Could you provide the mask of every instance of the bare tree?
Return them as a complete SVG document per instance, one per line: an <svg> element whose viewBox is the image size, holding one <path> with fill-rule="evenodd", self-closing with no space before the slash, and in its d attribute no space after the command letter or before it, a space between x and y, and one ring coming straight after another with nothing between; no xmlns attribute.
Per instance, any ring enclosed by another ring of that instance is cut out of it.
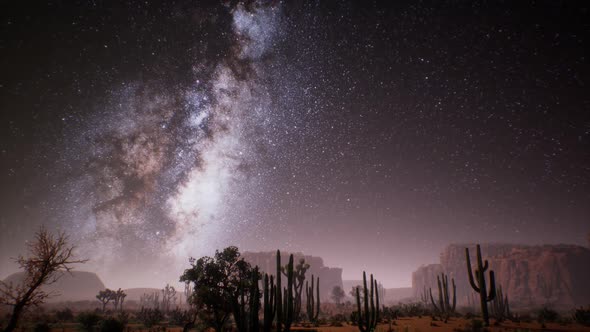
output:
<svg viewBox="0 0 590 332"><path fill-rule="evenodd" d="M127 295L120 287L113 295L113 301L115 312L118 308L119 309L122 311L123 311L123 305L124 299Z"/></svg>
<svg viewBox="0 0 590 332"><path fill-rule="evenodd" d="M162 308L164 312L168 313L170 309L171 305L175 301L176 297L176 291L174 287L167 284L164 289L161 290L162 294Z"/></svg>
<svg viewBox="0 0 590 332"><path fill-rule="evenodd" d="M335 304L340 305L341 301L345 298L346 295L343 289L339 286L334 286L331 293L331 297Z"/></svg>
<svg viewBox="0 0 590 332"><path fill-rule="evenodd" d="M28 244L29 257L19 256L16 260L20 268L24 270L24 279L20 284L6 283L0 281L0 304L8 305L12 307L12 313L8 324L3 332L10 332L14 330L22 313L30 306L37 306L43 303L45 299L58 294L47 293L41 289L41 286L54 283L66 272L71 272L73 264L84 263L88 260L77 260L73 259L73 251L76 248L68 243L68 237L64 232L60 232L55 236L49 232L42 226L39 231L35 234L35 240Z"/></svg>
<svg viewBox="0 0 590 332"><path fill-rule="evenodd" d="M107 289L100 291L96 297L102 304L102 312L104 313L109 302L116 299L116 292L107 288Z"/></svg>

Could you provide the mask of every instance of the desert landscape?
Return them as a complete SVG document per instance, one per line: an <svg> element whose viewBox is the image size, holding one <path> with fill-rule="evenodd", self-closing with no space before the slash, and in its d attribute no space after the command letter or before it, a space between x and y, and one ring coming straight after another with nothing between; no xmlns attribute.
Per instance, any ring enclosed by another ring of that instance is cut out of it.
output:
<svg viewBox="0 0 590 332"><path fill-rule="evenodd" d="M485 245L483 251L491 256L484 260L481 245L449 245L441 255L441 264L421 266L413 274L412 296L395 298L385 296L396 289L387 289L372 276L364 274L361 282L345 281L351 287L348 294L343 290L342 269L325 267L321 258L297 253L249 252L241 255L237 247L228 247L213 256L191 261L191 267L178 278L185 286L178 290L169 284L162 288L137 288L112 290L106 287L97 275L89 272L67 271L75 261L65 262L71 247L41 230L36 239L51 250L34 245L28 262L21 262L27 271L13 274L2 282L3 306L1 324L13 324L15 315L20 315L20 329L40 331L189 331L193 329L221 331L375 331L382 332L405 331L590 331L590 307L583 308L589 298L585 284L590 278L590 266L581 264L590 259L590 249L577 246L541 246ZM514 259L520 259L523 264L514 271ZM471 262L470 248L476 251L475 264ZM536 270L535 277L521 273L532 269ZM33 310L16 312L20 304ZM460 247L465 255L462 259L455 254ZM533 253L534 257L522 260L522 256ZM44 273L44 267L56 266ZM57 266L55 258L63 258ZM570 289L581 289L576 294Z"/></svg>
<svg viewBox="0 0 590 332"><path fill-rule="evenodd" d="M123 0L3 1L0 7L0 332L481 332L590 331L590 1L554 0L487 1L475 0Z"/></svg>

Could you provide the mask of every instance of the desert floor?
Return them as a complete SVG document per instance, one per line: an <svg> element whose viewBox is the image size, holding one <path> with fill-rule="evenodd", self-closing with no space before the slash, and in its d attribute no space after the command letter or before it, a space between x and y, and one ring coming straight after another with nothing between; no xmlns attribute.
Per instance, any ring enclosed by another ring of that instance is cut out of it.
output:
<svg viewBox="0 0 590 332"><path fill-rule="evenodd" d="M434 322L435 326L431 325L432 321L430 317L415 318L403 318L397 319L392 327L395 332L410 332L431 331L444 332L465 331L465 328L469 321L461 318L452 319L447 323L439 321ZM540 324L536 322L530 323L522 323L504 322L497 326L493 326L486 329L491 332L510 331L583 331L590 332L590 328L577 324L562 325L555 323L547 323L545 328L542 328ZM296 326L291 327L292 331L311 331L316 330L320 332L359 332L358 328L353 325L345 325L341 327L323 326L316 328L307 328ZM65 324L64 327L56 327L52 328L52 332L75 332L79 331L76 324ZM137 324L128 324L126 331L141 332L148 332L149 330ZM388 324L382 324L377 327L377 332L386 332L390 329ZM181 332L183 328L173 327L167 327L166 332Z"/></svg>

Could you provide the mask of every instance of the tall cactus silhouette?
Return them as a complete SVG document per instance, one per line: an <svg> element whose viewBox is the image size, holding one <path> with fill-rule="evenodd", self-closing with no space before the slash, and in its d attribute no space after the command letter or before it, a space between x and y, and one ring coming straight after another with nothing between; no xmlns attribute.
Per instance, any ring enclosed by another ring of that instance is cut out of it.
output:
<svg viewBox="0 0 590 332"><path fill-rule="evenodd" d="M250 284L250 288L249 292L250 296L249 301L249 315L250 313L249 322L249 331L254 332L259 332L259 321L260 299L260 292L259 285L260 275L258 266L255 266L254 270L253 268Z"/></svg>
<svg viewBox="0 0 590 332"><path fill-rule="evenodd" d="M280 250L277 250L276 259L276 287L275 289L276 293L275 297L276 307L276 313L277 321L276 326L277 332L282 332L282 325L283 313L282 309L283 303L282 295L283 289L281 285L281 257Z"/></svg>
<svg viewBox="0 0 590 332"><path fill-rule="evenodd" d="M494 273L493 269L489 271L490 288L489 293L486 290L486 286L485 273L489 267L488 261L486 260L482 263L481 249L479 244L476 245L477 259L477 268L475 271L475 279L473 273L470 258L469 249L465 247L466 253L466 261L469 280L471 286L475 291L479 293L480 298L481 312L486 325L489 326L489 316L487 302L493 301L496 295L496 290Z"/></svg>
<svg viewBox="0 0 590 332"><path fill-rule="evenodd" d="M366 272L363 271L363 283L364 305L364 311L361 307L360 287L356 287L356 295L358 314L358 327L361 332L374 332L379 320L379 297L377 283L372 274L370 276L370 294L367 287Z"/></svg>
<svg viewBox="0 0 590 332"><path fill-rule="evenodd" d="M320 309L319 286L319 277L317 277L316 291L316 295L314 297L314 275L312 275L311 282L311 287L309 287L308 282L305 282L307 307L307 314L309 321L314 322L318 320Z"/></svg>
<svg viewBox="0 0 590 332"><path fill-rule="evenodd" d="M430 299L435 310L435 311L448 316L449 315L455 312L456 304L456 286L453 278L451 279L452 287L452 306L450 298L448 283L448 276L441 272L441 276L437 276L438 296L438 307L433 297L431 287L429 290Z"/></svg>
<svg viewBox="0 0 590 332"><path fill-rule="evenodd" d="M289 263L283 268L286 270L287 282L287 287L284 294L284 311L283 315L284 331L289 332L291 325L293 321L295 308L294 303L295 302L294 297L293 291L294 285L294 258L292 253L289 258Z"/></svg>
<svg viewBox="0 0 590 332"><path fill-rule="evenodd" d="M263 321L264 321L263 330L265 332L270 332L272 327L272 323L274 319L276 311L276 303L275 299L276 293L276 287L274 284L274 279L272 275L265 274L264 279L264 288L263 292L264 302L264 308L263 312L264 316Z"/></svg>

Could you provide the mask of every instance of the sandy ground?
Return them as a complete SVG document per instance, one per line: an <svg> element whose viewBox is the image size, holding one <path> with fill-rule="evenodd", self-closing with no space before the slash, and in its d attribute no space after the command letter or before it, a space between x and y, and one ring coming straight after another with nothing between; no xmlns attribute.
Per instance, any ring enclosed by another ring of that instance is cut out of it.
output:
<svg viewBox="0 0 590 332"><path fill-rule="evenodd" d="M422 332L427 331L448 332L463 331L468 321L460 318L451 320L447 323L439 321L434 322L435 326L431 326L432 321L430 317L425 317L419 318L399 318L392 327L395 332ZM519 323L505 322L498 326L493 326L487 329L491 332L519 331L583 331L590 332L590 327L586 327L576 324L572 324L563 326L556 323L550 323L546 324L546 328L542 328L539 323ZM321 332L359 332L358 327L351 325L346 325L342 327L323 326L318 328L304 328L296 326L292 327L292 330L302 331L305 330L317 330ZM51 332L75 332L79 331L76 324L67 324L62 328L53 327ZM150 331L137 324L128 324L127 331L139 332ZM377 332L387 332L390 326L386 324L382 324L377 327ZM181 332L182 328L167 328L166 332Z"/></svg>

